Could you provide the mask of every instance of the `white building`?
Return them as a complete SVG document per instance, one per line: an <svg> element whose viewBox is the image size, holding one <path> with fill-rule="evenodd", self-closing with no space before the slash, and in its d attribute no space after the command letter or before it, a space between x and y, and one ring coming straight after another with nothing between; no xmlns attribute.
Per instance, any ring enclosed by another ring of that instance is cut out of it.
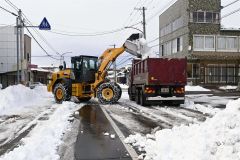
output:
<svg viewBox="0 0 240 160"><path fill-rule="evenodd" d="M0 27L0 83L2 83L4 88L5 87L11 85L16 84L17 80L17 42L16 28L13 26L3 26L5 27ZM31 62L31 38L23 33L20 36L22 44L21 42L19 46L20 47L19 60L20 80L23 84L30 80L30 68L28 67Z"/></svg>

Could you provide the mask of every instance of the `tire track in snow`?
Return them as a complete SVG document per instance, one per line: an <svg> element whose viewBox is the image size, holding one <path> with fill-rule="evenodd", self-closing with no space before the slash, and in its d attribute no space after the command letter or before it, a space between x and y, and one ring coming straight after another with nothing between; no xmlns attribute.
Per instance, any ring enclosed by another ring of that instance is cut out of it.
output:
<svg viewBox="0 0 240 160"><path fill-rule="evenodd" d="M19 145L21 144L21 140L26 137L37 124L40 121L47 120L52 113L53 113L55 109L51 108L48 108L48 109L39 114L38 116L28 123L26 125L22 126L20 130L15 134L14 138L9 140L2 145L0 147L0 156L1 156L10 151L11 151Z"/></svg>

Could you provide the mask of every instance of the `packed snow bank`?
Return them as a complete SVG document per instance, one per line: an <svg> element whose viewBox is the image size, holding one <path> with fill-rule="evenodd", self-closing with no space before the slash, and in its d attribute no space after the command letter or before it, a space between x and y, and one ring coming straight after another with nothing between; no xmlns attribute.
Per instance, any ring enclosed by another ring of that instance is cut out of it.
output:
<svg viewBox="0 0 240 160"><path fill-rule="evenodd" d="M187 91L211 91L211 90L204 88L200 86L186 86L185 89Z"/></svg>
<svg viewBox="0 0 240 160"><path fill-rule="evenodd" d="M223 87L219 87L219 89L224 90L236 90L237 88L237 86L221 86Z"/></svg>
<svg viewBox="0 0 240 160"><path fill-rule="evenodd" d="M43 106L47 104L49 104L49 99L45 98L51 96L51 94L47 92L47 88L42 86L43 87L36 87L35 89L31 89L22 85L14 85L16 86L11 86L5 89L1 90L0 91L0 115L4 115L15 114L20 112L25 109L23 108L34 107L38 107L39 105Z"/></svg>
<svg viewBox="0 0 240 160"><path fill-rule="evenodd" d="M175 127L172 129L165 129L157 132L153 135L142 136L140 135L132 135L125 139L125 143L130 143L134 146L144 149L146 151L146 155L145 160L153 159L156 160L192 160L190 159L199 160L239 160L240 158L240 99L234 101L230 101L227 105L226 109L217 113L213 118L207 119L204 123L200 124L194 124L190 126L185 126Z"/></svg>
<svg viewBox="0 0 240 160"><path fill-rule="evenodd" d="M124 84L122 84L118 83L119 86L123 89L128 89L130 87L128 85Z"/></svg>
<svg viewBox="0 0 240 160"><path fill-rule="evenodd" d="M0 160L17 160L15 159L22 160L53 160L60 159L59 155L57 153L57 148L62 142L61 138L62 140L63 133L65 133L70 127L71 126L69 121L68 120L71 114L77 109L79 109L79 104L78 106L75 104L71 102L64 102L64 103L60 105L56 104L51 107L56 109L52 115L50 116L49 120L40 122L38 124L30 133L27 138L22 139L23 144L17 148L16 148L12 151L1 157L0 156Z"/></svg>

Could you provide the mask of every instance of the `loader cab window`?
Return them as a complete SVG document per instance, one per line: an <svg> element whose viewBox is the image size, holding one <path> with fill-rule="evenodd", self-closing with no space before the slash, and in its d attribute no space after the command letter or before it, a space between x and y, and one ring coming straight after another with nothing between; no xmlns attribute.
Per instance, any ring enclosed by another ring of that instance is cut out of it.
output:
<svg viewBox="0 0 240 160"><path fill-rule="evenodd" d="M76 61L76 68L75 66L76 70L80 70L81 68L81 61Z"/></svg>
<svg viewBox="0 0 240 160"><path fill-rule="evenodd" d="M95 80L95 73L96 73L98 69L97 60L98 62L98 57L84 56L81 56L77 57L73 57L72 60L72 68L74 72L76 78L75 79L76 82L84 82L93 83Z"/></svg>

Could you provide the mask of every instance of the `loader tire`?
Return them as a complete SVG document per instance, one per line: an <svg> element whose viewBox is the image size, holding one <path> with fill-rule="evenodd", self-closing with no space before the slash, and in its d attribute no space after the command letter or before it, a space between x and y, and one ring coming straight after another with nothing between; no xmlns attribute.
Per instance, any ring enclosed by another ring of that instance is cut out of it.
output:
<svg viewBox="0 0 240 160"><path fill-rule="evenodd" d="M118 101L120 92L114 84L115 83L102 83L98 88L96 93L97 95L97 97L100 103L105 104L113 104L117 102Z"/></svg>
<svg viewBox="0 0 240 160"><path fill-rule="evenodd" d="M67 100L68 99L67 92L67 91L63 84L59 83L55 86L54 91L54 96L56 103L61 104L62 102Z"/></svg>
<svg viewBox="0 0 240 160"><path fill-rule="evenodd" d="M113 83L115 91L116 89L118 94L117 95L117 101L121 98L122 94L122 90L120 86L116 83Z"/></svg>

